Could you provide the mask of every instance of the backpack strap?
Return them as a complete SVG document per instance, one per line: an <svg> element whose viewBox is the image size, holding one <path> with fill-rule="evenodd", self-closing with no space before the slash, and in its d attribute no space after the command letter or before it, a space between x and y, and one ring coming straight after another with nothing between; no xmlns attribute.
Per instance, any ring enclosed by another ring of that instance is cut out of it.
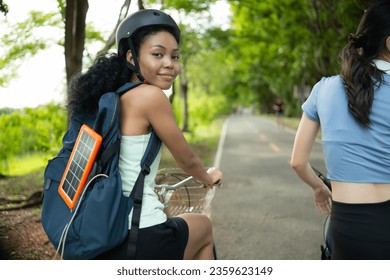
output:
<svg viewBox="0 0 390 280"><path fill-rule="evenodd" d="M140 82L128 82L130 83L126 83L116 90L116 93L120 96L122 95L131 89L136 87L144 83Z"/></svg>
<svg viewBox="0 0 390 280"><path fill-rule="evenodd" d="M127 257L131 259L136 259L136 252L139 230L140 218L145 177L150 173L150 168L160 149L162 143L154 131L152 130L149 142L141 162L141 170L134 185L133 189L130 195L134 202L131 228L128 242L127 253ZM102 166L109 161L113 155L117 153L120 149L120 138L105 149L100 158ZM116 90L115 92L119 97L128 91L144 83L141 82L132 82L125 84Z"/></svg>
<svg viewBox="0 0 390 280"><path fill-rule="evenodd" d="M130 233L127 250L127 256L131 259L135 259L136 255L136 251L138 240L138 238L142 201L144 186L144 180L146 176L150 173L150 167L157 155L160 149L162 142L153 130L144 155L141 161L141 171L136 181L132 191L130 195L134 200L133 213Z"/></svg>
<svg viewBox="0 0 390 280"><path fill-rule="evenodd" d="M127 250L127 257L131 259L136 259L136 251L138 240L139 228L143 194L145 177L150 173L150 168L160 149L161 145L161 141L153 130L144 155L141 161L141 170L130 195L134 200L132 221L130 233ZM126 83L116 91L118 94L120 96L125 93L129 90L138 86L143 83L138 82L136 83Z"/></svg>
<svg viewBox="0 0 390 280"><path fill-rule="evenodd" d="M118 140L116 141L104 150L100 156L100 166L105 166L109 161L113 155L117 153L120 149L120 139L116 139ZM131 89L136 87L142 84L141 82L132 82L130 83L126 83L116 90L115 92L119 97Z"/></svg>

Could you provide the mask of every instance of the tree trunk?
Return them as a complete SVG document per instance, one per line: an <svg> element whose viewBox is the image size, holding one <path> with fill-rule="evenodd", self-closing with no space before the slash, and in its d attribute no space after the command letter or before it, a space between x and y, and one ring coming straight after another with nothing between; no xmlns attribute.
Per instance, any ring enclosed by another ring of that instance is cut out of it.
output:
<svg viewBox="0 0 390 280"><path fill-rule="evenodd" d="M185 78L183 82L181 78L180 83L180 93L183 99L183 122L182 131L184 132L188 132L189 115L188 110L188 82Z"/></svg>
<svg viewBox="0 0 390 280"><path fill-rule="evenodd" d="M188 132L189 130L189 122L188 101L188 78L186 74L185 65L185 60L183 60L181 65L180 68L180 78L179 93L183 99L183 120L182 131L184 132Z"/></svg>
<svg viewBox="0 0 390 280"><path fill-rule="evenodd" d="M139 10L141 10L145 9L143 2L143 0L138 0L138 6Z"/></svg>
<svg viewBox="0 0 390 280"><path fill-rule="evenodd" d="M172 86L172 91L169 97L169 100L172 105L176 94L175 82Z"/></svg>
<svg viewBox="0 0 390 280"><path fill-rule="evenodd" d="M67 83L69 84L70 79L76 74L80 73L82 68L82 62L84 47L85 37L86 15L89 7L88 0L66 0L65 23L65 53L66 75Z"/></svg>

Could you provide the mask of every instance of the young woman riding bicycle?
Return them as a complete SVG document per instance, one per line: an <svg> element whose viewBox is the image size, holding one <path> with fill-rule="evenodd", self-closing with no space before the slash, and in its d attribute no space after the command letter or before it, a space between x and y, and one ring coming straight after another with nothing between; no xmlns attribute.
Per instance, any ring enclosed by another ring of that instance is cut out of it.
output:
<svg viewBox="0 0 390 280"><path fill-rule="evenodd" d="M349 42L341 53L342 64L341 75L325 78L315 85L308 100L301 106L304 112L297 132L292 154L291 164L300 178L312 187L315 205L325 213L331 212L331 220L334 243L332 258L337 259L390 259L390 225L389 221L390 209L390 44L390 1L381 0L365 11L356 33L349 36ZM327 176L332 182L332 194L321 180L315 174L309 163L310 152L320 126L322 133L322 140Z"/></svg>
<svg viewBox="0 0 390 280"><path fill-rule="evenodd" d="M210 188L222 182L222 172L216 168L206 170L199 157L193 152L176 123L170 103L163 91L170 89L179 72L179 49L180 31L174 20L162 11L154 10L141 10L124 19L118 28L116 37L118 53L99 58L95 64L84 74L74 79L70 88L70 98L68 104L70 111L83 110L93 107L101 94L115 90L127 82L140 82L144 83L121 96L121 131L122 135L119 167L122 177L124 194L129 195L140 170L140 162L153 129L174 157L179 167L184 171ZM200 214L184 214L169 219L164 213L163 206L153 188L162 151L151 166L151 173L146 177L141 214L139 236L136 259L213 259L213 248L212 227L209 218ZM112 250L98 257L102 259L126 259L127 239L125 242ZM131 212L129 218L131 226Z"/></svg>

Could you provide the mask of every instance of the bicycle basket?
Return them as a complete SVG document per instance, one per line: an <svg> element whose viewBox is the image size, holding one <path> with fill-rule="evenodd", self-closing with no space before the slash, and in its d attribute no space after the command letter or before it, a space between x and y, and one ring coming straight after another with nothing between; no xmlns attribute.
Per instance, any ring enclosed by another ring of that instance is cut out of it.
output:
<svg viewBox="0 0 390 280"><path fill-rule="evenodd" d="M159 171L156 177L156 185L155 190L159 197L161 202L165 204L165 213L170 217L185 213L200 213L210 217L211 213L211 204L214 194L214 188L212 189L207 188L200 182L193 179L174 190L168 188L188 178L190 176L178 169L164 169Z"/></svg>

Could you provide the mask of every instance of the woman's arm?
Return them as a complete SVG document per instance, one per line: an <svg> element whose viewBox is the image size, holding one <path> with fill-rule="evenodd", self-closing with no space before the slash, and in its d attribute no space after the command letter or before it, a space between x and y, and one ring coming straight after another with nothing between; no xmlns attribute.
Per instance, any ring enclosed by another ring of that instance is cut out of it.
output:
<svg viewBox="0 0 390 280"><path fill-rule="evenodd" d="M206 186L211 187L222 182L222 173L216 168L210 168L207 172L201 160L193 151L185 139L183 134L177 125L173 113L171 105L167 97L159 88L149 86L145 99L147 106L145 110L145 117L148 121L164 144L172 154L180 168L186 173L203 182Z"/></svg>
<svg viewBox="0 0 390 280"><path fill-rule="evenodd" d="M330 213L330 205L331 193L327 187L320 178L316 175L309 162L310 154L317 135L319 130L319 123L312 120L303 114L296 134L290 162L291 166L300 178L312 188L314 192L313 197L315 205L324 213Z"/></svg>

